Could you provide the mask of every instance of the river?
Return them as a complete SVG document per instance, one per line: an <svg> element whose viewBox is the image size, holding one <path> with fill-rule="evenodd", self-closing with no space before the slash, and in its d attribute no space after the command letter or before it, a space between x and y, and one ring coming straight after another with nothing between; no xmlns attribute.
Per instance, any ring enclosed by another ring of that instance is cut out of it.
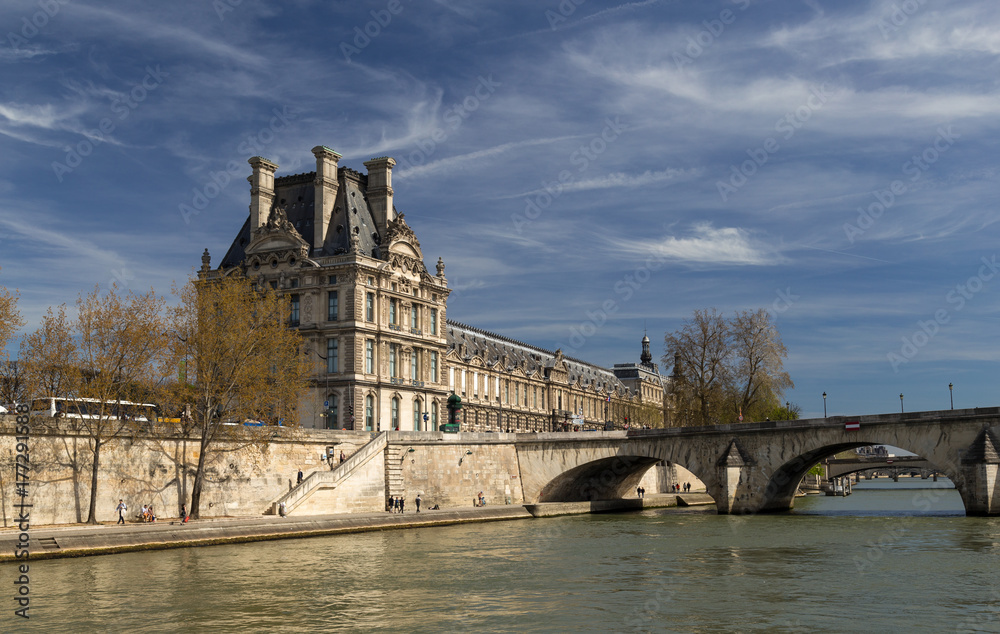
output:
<svg viewBox="0 0 1000 634"><path fill-rule="evenodd" d="M30 631L374 631L388 629L419 632L460 631L525 632L585 631L778 632L1000 631L1000 587L996 573L1000 559L1000 518L965 518L958 495L947 481L907 480L896 484L884 479L860 484L852 496L799 498L792 513L751 517L719 516L709 509L668 509L626 514L594 515L493 523L32 562ZM27 624L14 616L12 599L0 624L4 632Z"/></svg>

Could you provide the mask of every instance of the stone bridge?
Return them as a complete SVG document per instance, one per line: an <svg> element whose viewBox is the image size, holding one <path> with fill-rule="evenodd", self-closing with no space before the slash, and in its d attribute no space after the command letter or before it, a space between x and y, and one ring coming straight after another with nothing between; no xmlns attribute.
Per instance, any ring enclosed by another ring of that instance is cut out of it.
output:
<svg viewBox="0 0 1000 634"><path fill-rule="evenodd" d="M615 499L631 493L645 471L660 460L684 466L702 480L721 514L740 514L790 510L799 482L811 467L837 453L863 446L890 445L918 454L951 479L962 498L968 515L1000 515L1000 487L997 482L1000 465L1000 408L969 409L813 419L622 432L591 432L518 435L516 443L523 496L526 503Z"/></svg>

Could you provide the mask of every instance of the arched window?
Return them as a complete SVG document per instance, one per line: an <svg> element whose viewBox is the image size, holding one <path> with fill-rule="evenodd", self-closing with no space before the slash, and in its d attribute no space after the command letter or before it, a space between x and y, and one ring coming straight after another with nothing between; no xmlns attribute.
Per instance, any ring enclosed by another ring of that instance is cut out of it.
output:
<svg viewBox="0 0 1000 634"><path fill-rule="evenodd" d="M420 400L416 399L413 403L413 429L419 431L423 431L422 404Z"/></svg>
<svg viewBox="0 0 1000 634"><path fill-rule="evenodd" d="M365 399L365 431L371 431L374 427L374 399L372 395L367 395Z"/></svg>
<svg viewBox="0 0 1000 634"><path fill-rule="evenodd" d="M393 397L391 401L391 426L393 430L399 430L399 408L400 402L398 397Z"/></svg>
<svg viewBox="0 0 1000 634"><path fill-rule="evenodd" d="M438 428L438 402L435 400L432 404L430 412L431 427L430 431L436 431Z"/></svg>

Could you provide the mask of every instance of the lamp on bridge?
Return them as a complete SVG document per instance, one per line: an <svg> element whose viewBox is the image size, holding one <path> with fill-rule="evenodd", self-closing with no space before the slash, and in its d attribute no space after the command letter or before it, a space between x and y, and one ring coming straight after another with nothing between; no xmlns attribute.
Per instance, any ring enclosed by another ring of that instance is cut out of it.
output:
<svg viewBox="0 0 1000 634"><path fill-rule="evenodd" d="M952 410L954 409L953 396L953 383L950 382L948 388L949 386L950 405Z"/></svg>
<svg viewBox="0 0 1000 634"><path fill-rule="evenodd" d="M822 395L823 399L824 413L824 418L828 417L827 416L827 407L826 405L827 393L824 391Z"/></svg>
<svg viewBox="0 0 1000 634"><path fill-rule="evenodd" d="M903 393L900 393L899 398L900 398L901 406L901 413L904 413L903 402L904 397Z"/></svg>

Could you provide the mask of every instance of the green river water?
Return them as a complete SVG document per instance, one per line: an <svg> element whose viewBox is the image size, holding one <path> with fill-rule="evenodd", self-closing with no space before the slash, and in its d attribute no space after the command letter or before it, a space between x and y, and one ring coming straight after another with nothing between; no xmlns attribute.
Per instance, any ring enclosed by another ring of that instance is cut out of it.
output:
<svg viewBox="0 0 1000 634"><path fill-rule="evenodd" d="M88 632L92 631L213 632L355 631L630 632L893 632L1000 631L1000 518L965 518L958 495L947 481L913 480L895 484L884 479L861 484L849 498L801 497L792 513L742 518L719 516L709 509L680 509L514 521L35 562L31 564L31 619L15 618L12 594L0 623L2 631Z"/></svg>

